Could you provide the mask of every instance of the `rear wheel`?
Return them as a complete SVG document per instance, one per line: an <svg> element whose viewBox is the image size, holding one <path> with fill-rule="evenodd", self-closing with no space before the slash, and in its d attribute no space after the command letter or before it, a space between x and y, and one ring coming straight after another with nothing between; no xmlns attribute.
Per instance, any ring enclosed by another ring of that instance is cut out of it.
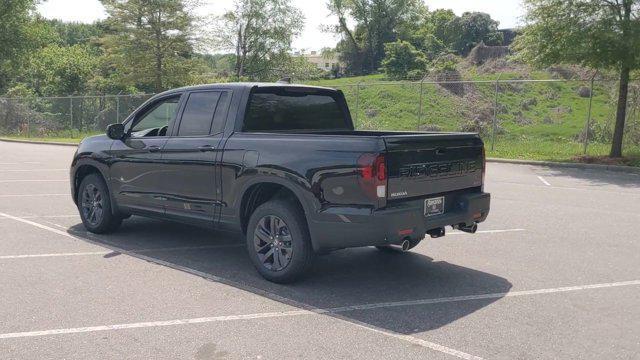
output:
<svg viewBox="0 0 640 360"><path fill-rule="evenodd" d="M107 187L103 179L98 174L92 174L85 177L81 183L79 188L78 201L78 207L81 219L86 229L91 232L99 234L111 232L117 229L122 223L122 218L117 216L113 215L110 195Z"/></svg>
<svg viewBox="0 0 640 360"><path fill-rule="evenodd" d="M247 227L246 244L249 255L258 272L265 278L273 282L282 283L291 282L303 276L310 267L313 257L313 252L304 214L295 204L284 200L271 200L258 207L251 216Z"/></svg>

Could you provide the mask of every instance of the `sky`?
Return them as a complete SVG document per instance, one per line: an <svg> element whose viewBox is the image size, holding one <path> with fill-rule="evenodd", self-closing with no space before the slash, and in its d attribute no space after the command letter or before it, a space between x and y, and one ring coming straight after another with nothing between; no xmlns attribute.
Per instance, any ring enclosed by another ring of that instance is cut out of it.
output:
<svg viewBox="0 0 640 360"><path fill-rule="evenodd" d="M334 47L339 38L332 34L324 33L319 29L321 25L330 25L335 23L335 19L331 17L326 7L324 0L292 0L293 4L302 10L306 19L305 29L301 35L294 40L293 47L297 50L319 50L324 47ZM500 28L510 28L518 25L523 14L521 0L424 0L429 9L449 8L459 15L466 11L482 11L490 14L492 18L500 22ZM106 14L99 0L46 0L38 6L38 12L47 18L90 23L96 20L105 18ZM198 11L200 15L221 14L232 7L233 0L204 0L205 5Z"/></svg>

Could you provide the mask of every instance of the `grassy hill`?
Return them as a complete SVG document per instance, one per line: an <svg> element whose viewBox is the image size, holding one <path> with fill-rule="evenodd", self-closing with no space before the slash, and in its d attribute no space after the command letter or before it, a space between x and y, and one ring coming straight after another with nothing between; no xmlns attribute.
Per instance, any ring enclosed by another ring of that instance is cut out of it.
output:
<svg viewBox="0 0 640 360"><path fill-rule="evenodd" d="M497 127L494 151L489 151L490 156L509 158L563 161L573 161L576 156L583 154L583 144L589 105L589 80L574 80L574 78L588 79L589 75L579 69L557 69L553 71L533 71L521 65L511 65L503 61L497 65L493 63L478 67L461 65L455 75L456 82L437 84L426 80L422 87L420 82L390 82L380 75L317 81L310 83L340 89L345 93L357 127L363 129L473 131L480 132L487 144L487 150L491 150L494 112L497 108ZM588 154L594 156L607 155L615 116L616 81L597 79L594 88ZM633 106L630 111L625 153L633 164L640 165L640 122ZM496 107L496 80L500 77ZM419 105L422 91L422 111ZM521 79L531 79L536 81L530 82Z"/></svg>

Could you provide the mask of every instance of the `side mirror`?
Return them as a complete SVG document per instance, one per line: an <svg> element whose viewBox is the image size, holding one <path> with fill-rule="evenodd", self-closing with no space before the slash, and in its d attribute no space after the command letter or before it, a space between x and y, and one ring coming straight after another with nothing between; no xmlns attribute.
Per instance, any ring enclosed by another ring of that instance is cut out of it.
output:
<svg viewBox="0 0 640 360"><path fill-rule="evenodd" d="M107 130L107 135L110 139L117 140L121 140L123 139L125 135L124 126L125 125L117 123L115 124L108 125Z"/></svg>

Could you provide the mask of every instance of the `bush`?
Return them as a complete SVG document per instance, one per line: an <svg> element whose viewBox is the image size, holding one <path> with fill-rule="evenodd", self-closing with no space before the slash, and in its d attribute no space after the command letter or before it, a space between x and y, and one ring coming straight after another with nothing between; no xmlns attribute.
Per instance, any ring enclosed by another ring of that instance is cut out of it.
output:
<svg viewBox="0 0 640 360"><path fill-rule="evenodd" d="M385 57L382 63L383 70L390 79L395 80L407 79L409 75L422 77L420 73L425 71L427 62L426 57L412 45L408 42L404 41L397 41L395 42L385 44Z"/></svg>

